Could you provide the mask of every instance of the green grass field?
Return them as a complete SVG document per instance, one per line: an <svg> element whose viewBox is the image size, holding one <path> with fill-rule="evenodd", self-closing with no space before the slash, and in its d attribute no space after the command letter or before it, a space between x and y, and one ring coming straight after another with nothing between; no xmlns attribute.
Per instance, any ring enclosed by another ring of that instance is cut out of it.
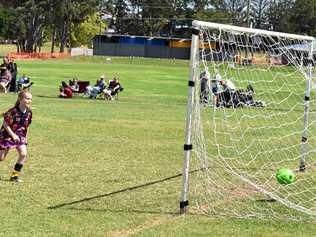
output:
<svg viewBox="0 0 316 237"><path fill-rule="evenodd" d="M128 58L114 58L107 62L104 57L77 57L72 59L40 61L42 60L17 61L20 74L27 73L35 83L32 90L33 96L33 121L29 133L29 159L23 171L23 183L15 185L8 181L10 171L15 162L16 153L11 151L6 161L0 164L1 223L0 236L163 236L315 236L316 232L315 224L309 223L236 219L232 218L207 217L196 213L190 213L185 216L178 215L182 179L180 175L182 171L184 135L187 94L187 81L189 70L187 61ZM80 96L67 100L57 98L59 84L75 76L93 83L102 73L108 77L118 74L125 89L121 94L118 101L91 100ZM15 103L16 94L0 94L0 111L4 111Z"/></svg>

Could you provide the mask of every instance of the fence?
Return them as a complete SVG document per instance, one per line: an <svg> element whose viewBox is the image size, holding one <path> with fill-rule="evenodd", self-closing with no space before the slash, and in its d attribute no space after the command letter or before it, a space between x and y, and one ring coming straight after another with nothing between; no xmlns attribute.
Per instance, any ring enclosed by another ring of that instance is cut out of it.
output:
<svg viewBox="0 0 316 237"><path fill-rule="evenodd" d="M94 38L93 45L93 54L96 55L121 56L134 56L141 57L164 58L189 59L190 55L190 48L191 40L189 39L156 38L141 36L134 36L112 35L98 35Z"/></svg>
<svg viewBox="0 0 316 237"><path fill-rule="evenodd" d="M17 52L11 52L7 55L9 58L18 59L41 59L58 58L65 58L70 56L71 55L67 52L63 53L35 53Z"/></svg>

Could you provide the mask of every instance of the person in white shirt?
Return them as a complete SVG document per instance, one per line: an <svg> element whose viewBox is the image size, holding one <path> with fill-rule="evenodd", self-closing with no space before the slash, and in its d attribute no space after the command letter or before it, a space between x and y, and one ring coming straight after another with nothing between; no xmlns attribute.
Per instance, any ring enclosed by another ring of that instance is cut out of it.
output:
<svg viewBox="0 0 316 237"><path fill-rule="evenodd" d="M231 80L221 80L220 83L223 89L223 90L220 95L220 97L224 107L228 107L233 106L233 97L236 90L236 88L234 84Z"/></svg>

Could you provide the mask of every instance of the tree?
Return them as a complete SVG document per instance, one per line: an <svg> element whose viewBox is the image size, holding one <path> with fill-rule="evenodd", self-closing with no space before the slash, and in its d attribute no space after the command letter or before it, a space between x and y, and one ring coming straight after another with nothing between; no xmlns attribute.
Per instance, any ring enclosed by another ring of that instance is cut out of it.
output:
<svg viewBox="0 0 316 237"><path fill-rule="evenodd" d="M1 28L1 34L6 38L16 39L17 41L18 51L32 52L39 51L45 35L52 34L52 53L54 50L55 40L59 40L60 46L60 52L64 52L67 41L68 43L71 31L71 27L76 27L86 20L87 16L97 11L99 0L62 0L58 1L50 0L22 0L18 1L13 0L11 1L1 1L2 7L8 11L8 17L4 17L1 13L0 19L6 19L8 28Z"/></svg>
<svg viewBox="0 0 316 237"><path fill-rule="evenodd" d="M302 34L306 34L316 36L316 24L315 26L316 18L316 7L315 0L296 0L292 8L291 13L290 20L291 28L292 32L294 32Z"/></svg>
<svg viewBox="0 0 316 237"><path fill-rule="evenodd" d="M51 52L53 52L57 40L59 43L59 51L64 53L66 46L71 46L70 43L71 43L70 36L72 33L72 28L78 28L79 25L86 20L88 16L97 11L97 9L99 2L98 0L62 0L56 1L52 0L48 0L50 12L48 17L49 21L49 26L51 33L51 39L52 43Z"/></svg>
<svg viewBox="0 0 316 237"><path fill-rule="evenodd" d="M92 47L92 39L96 34L101 33L103 32L106 27L106 25L100 14L95 13L92 15L88 16L88 17L85 21L80 24L76 25L73 25L70 39L70 43L72 47L76 47L78 46L85 45L89 47Z"/></svg>
<svg viewBox="0 0 316 237"><path fill-rule="evenodd" d="M172 29L174 22L179 20L180 25L193 17L193 6L196 2L192 0L158 0L154 1L150 0L102 0L100 5L102 6L102 12L112 16L112 21L109 26L109 28L114 28L118 34L151 35L156 36L173 34ZM208 0L198 1L201 2L206 3L211 2ZM202 6L200 2L198 6ZM200 7L204 9L205 6Z"/></svg>
<svg viewBox="0 0 316 237"><path fill-rule="evenodd" d="M269 27L267 23L268 23L267 12L269 5L271 1L269 0L254 0L250 1L250 9L249 9L253 24L254 27L260 29Z"/></svg>
<svg viewBox="0 0 316 237"><path fill-rule="evenodd" d="M291 27L289 23L289 19L291 14L292 8L293 5L295 0L273 0L269 5L268 9L267 10L267 17L269 24L271 30L285 32L292 32Z"/></svg>
<svg viewBox="0 0 316 237"><path fill-rule="evenodd" d="M9 17L7 29L5 33L6 38L17 39L17 47L18 51L32 52L37 50L41 42L45 25L46 14L45 7L46 9L47 0L39 0L35 2L34 0L26 0L22 1L14 1L3 3L4 8L8 11Z"/></svg>
<svg viewBox="0 0 316 237"><path fill-rule="evenodd" d="M4 8L0 8L0 38L7 38L7 33L9 30L8 26L9 26L10 19L10 15L8 11Z"/></svg>
<svg viewBox="0 0 316 237"><path fill-rule="evenodd" d="M127 25L125 21L125 17L127 17L129 11L127 7L127 2L124 0L117 0L115 4L114 11L115 19L114 23L115 27L116 28L118 33L124 33L128 32L129 27Z"/></svg>
<svg viewBox="0 0 316 237"><path fill-rule="evenodd" d="M225 12L230 16L230 20L232 24L237 25L245 25L246 21L247 5L247 0L223 0L216 4L216 8L221 11L224 12Z"/></svg>

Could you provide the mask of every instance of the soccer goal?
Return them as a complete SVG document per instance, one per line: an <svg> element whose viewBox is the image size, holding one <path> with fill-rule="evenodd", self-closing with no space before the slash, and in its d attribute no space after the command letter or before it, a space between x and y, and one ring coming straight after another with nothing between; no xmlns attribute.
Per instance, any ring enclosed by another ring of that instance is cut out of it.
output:
<svg viewBox="0 0 316 237"><path fill-rule="evenodd" d="M315 42L313 37L247 28L197 21L193 21L187 113L183 171L183 184L180 203L180 212L185 213L190 202L190 211L209 215L232 216L242 218L254 218L272 219L277 218L289 220L316 219L316 88L313 76L315 51ZM292 171L291 183L279 183L275 175L280 168Z"/></svg>

